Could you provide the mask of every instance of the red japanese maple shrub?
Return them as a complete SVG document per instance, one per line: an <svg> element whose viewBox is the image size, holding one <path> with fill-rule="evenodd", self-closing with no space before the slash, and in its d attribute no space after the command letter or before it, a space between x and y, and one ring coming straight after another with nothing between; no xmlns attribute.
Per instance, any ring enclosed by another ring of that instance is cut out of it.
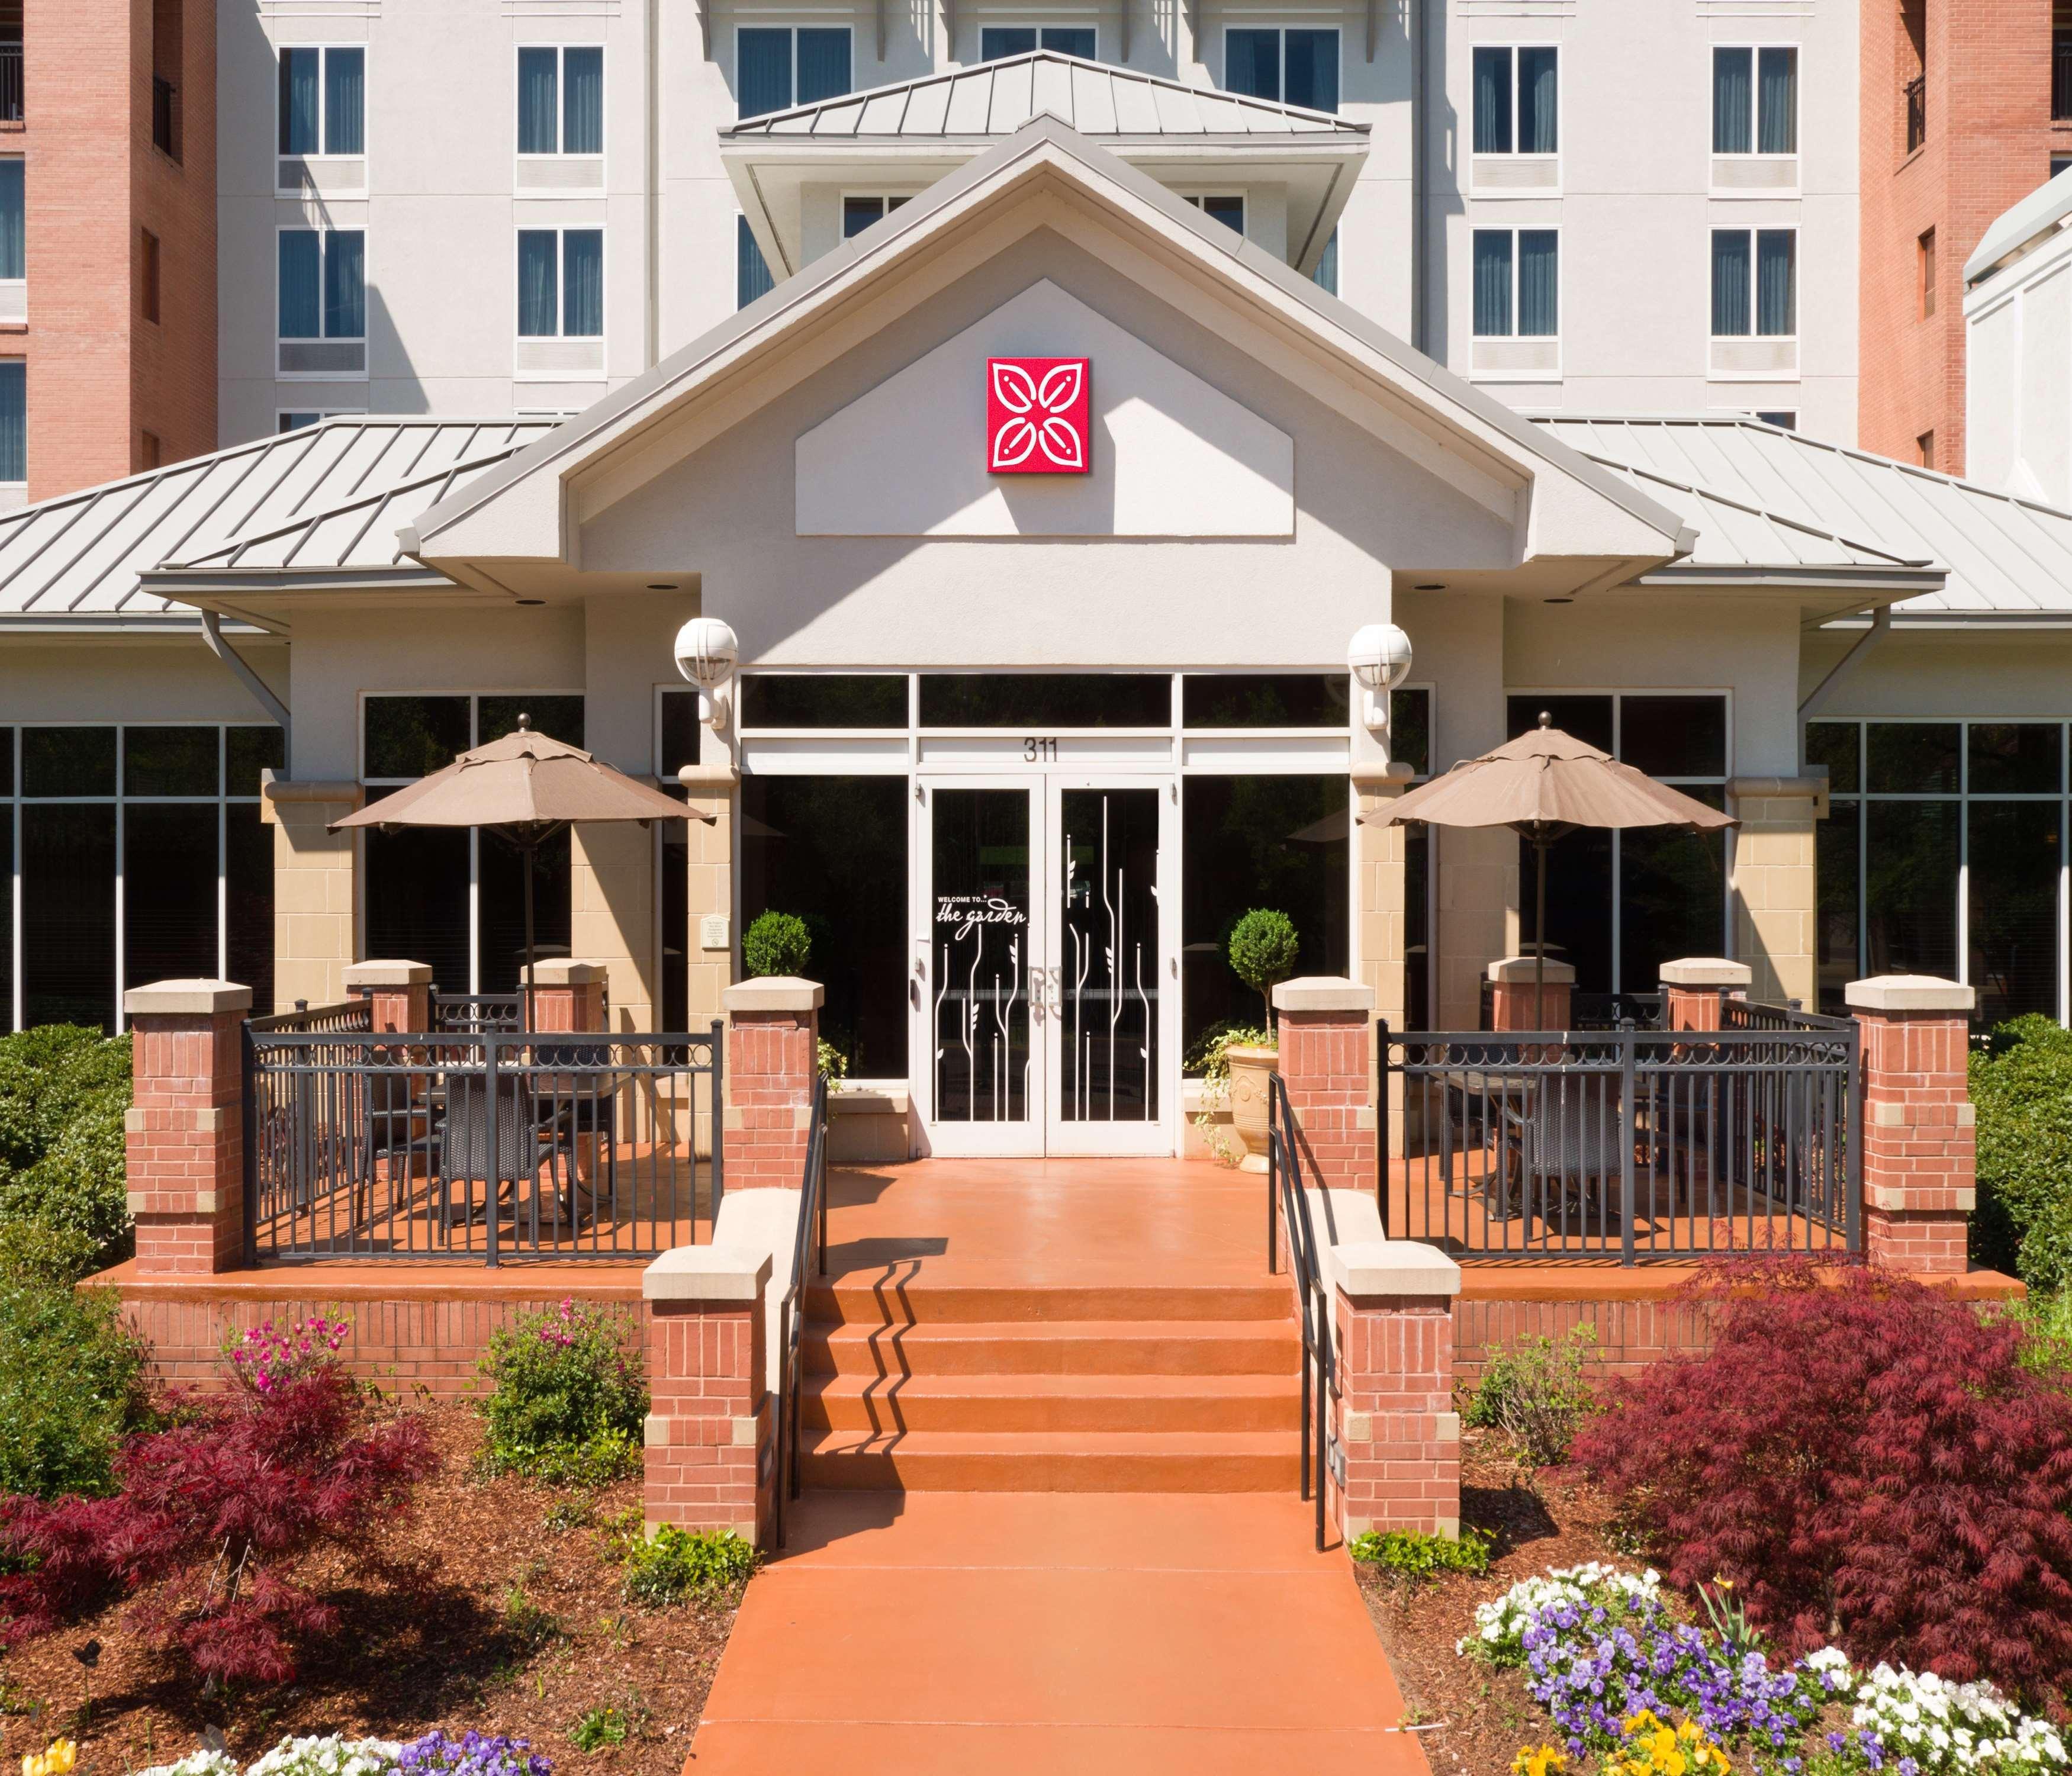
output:
<svg viewBox="0 0 2072 1776"><path fill-rule="evenodd" d="M293 1676L294 1641L334 1626L337 1611L289 1576L297 1559L321 1546L361 1540L384 1514L401 1507L435 1461L421 1424L409 1417L368 1428L359 1424L349 1378L327 1363L262 1392L249 1388L227 1396L179 1395L172 1428L132 1439L116 1460L116 1495L41 1501L24 1494L0 1498L0 1556L14 1570L0 1577L0 1645L49 1631L109 1597L151 1591L136 1610L138 1627L210 1678L278 1681Z"/></svg>
<svg viewBox="0 0 2072 1776"><path fill-rule="evenodd" d="M1574 1451L1686 1589L1721 1574L1733 1580L1750 1617L1792 1653L1834 1639L1860 1661L1890 1659L1959 1681L1984 1676L2029 1696L2064 1688L2072 1666L2072 1392L2018 1361L2018 1334L1946 1293L1889 1273L1799 1260L1717 1272L1707 1285L1717 1331L1709 1355L1661 1362L1614 1389L1610 1409L1579 1437Z"/></svg>

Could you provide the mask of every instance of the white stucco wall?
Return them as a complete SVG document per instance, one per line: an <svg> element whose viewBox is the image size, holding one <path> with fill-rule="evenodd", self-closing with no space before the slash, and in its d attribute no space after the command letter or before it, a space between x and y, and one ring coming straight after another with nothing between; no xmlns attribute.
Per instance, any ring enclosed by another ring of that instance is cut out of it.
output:
<svg viewBox="0 0 2072 1776"><path fill-rule="evenodd" d="M16 635L0 643L0 719L9 722L127 723L210 722L266 726L272 720L231 672L209 652L199 636L74 638ZM232 638L240 652L276 694L285 697L289 688L289 650L277 641L245 635Z"/></svg>
<svg viewBox="0 0 2072 1776"><path fill-rule="evenodd" d="M2062 507L2072 504L2072 234L2058 232L1974 287L1967 296L1967 475L1978 482Z"/></svg>

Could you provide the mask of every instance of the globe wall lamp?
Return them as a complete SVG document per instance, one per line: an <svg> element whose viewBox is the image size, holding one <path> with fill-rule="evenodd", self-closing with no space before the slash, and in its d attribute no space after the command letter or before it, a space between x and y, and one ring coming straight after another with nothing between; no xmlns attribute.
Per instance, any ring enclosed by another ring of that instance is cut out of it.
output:
<svg viewBox="0 0 2072 1776"><path fill-rule="evenodd" d="M731 721L731 684L739 661L739 639L730 625L719 618L701 616L687 621L678 631L674 645L675 662L681 676L700 691L700 715L716 732L726 730Z"/></svg>
<svg viewBox="0 0 2072 1776"><path fill-rule="evenodd" d="M1392 623L1365 625L1355 632L1347 650L1347 665L1363 692L1363 719L1365 726L1378 736L1385 734L1389 726L1388 693L1404 682L1411 670L1413 656L1411 639L1400 627Z"/></svg>

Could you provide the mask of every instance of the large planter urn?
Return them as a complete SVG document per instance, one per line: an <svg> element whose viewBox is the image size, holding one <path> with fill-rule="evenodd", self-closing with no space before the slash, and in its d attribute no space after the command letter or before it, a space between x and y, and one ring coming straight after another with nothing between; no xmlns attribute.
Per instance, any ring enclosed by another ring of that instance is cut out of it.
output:
<svg viewBox="0 0 2072 1776"><path fill-rule="evenodd" d="M1244 1151L1238 1168L1248 1173L1263 1174L1269 1170L1268 1150L1270 1077L1277 1070L1277 1050L1269 1046L1232 1044L1224 1050L1229 1069L1228 1088L1232 1128Z"/></svg>

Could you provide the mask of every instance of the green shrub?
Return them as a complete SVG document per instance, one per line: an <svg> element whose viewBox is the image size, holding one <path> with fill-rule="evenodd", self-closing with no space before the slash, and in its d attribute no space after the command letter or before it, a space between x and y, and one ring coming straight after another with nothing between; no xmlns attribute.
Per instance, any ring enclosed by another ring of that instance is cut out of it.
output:
<svg viewBox="0 0 2072 1776"><path fill-rule="evenodd" d="M2058 1377L2072 1386L2072 1288L2051 1294L2032 1294L2025 1300L1999 1305L1986 1310L1988 1319L2004 1319L2013 1326L2021 1341L2018 1358L2023 1367L2033 1374Z"/></svg>
<svg viewBox="0 0 2072 1776"><path fill-rule="evenodd" d="M1263 996L1268 1026L1273 1024L1271 997L1272 987L1292 975L1299 956L1299 939L1293 923L1285 913L1270 909L1252 909L1243 915L1232 927L1227 944L1231 968L1241 980Z"/></svg>
<svg viewBox="0 0 2072 1776"><path fill-rule="evenodd" d="M48 1498L68 1493L104 1494L110 1490L112 1461L125 1435L146 1424L150 1416L145 1384L145 1354L121 1319L119 1301L110 1289L78 1289L30 1275L0 1273L0 1493L27 1493Z"/></svg>
<svg viewBox="0 0 2072 1776"><path fill-rule="evenodd" d="M763 911L749 926L742 938L743 966L750 977L804 975L812 953L812 935L805 922L798 916L772 909Z"/></svg>
<svg viewBox="0 0 2072 1776"><path fill-rule="evenodd" d="M626 1742L631 1728L624 1714L617 1708L610 1705L587 1709L570 1729L569 1737L578 1750L588 1754Z"/></svg>
<svg viewBox="0 0 2072 1776"><path fill-rule="evenodd" d="M1462 1529L1458 1540L1409 1531L1367 1531L1353 1540L1350 1550L1352 1559L1359 1563L1379 1566L1412 1586L1434 1581L1442 1573L1455 1572L1480 1575L1488 1569L1494 1538L1489 1532L1470 1527Z"/></svg>
<svg viewBox="0 0 2072 1776"><path fill-rule="evenodd" d="M1491 1355L1462 1415L1468 1425L1498 1429L1506 1436L1519 1462L1531 1466L1549 1466L1564 1461L1581 1421L1597 1408L1597 1397L1584 1380L1584 1367L1595 1350L1595 1330L1588 1326L1577 1326L1561 1342L1546 1336L1527 1337Z"/></svg>
<svg viewBox="0 0 2072 1776"><path fill-rule="evenodd" d="M758 1556L753 1545L732 1532L691 1532L664 1524L651 1537L628 1537L624 1548L623 1585L627 1600L656 1609L693 1597L720 1597L739 1589L754 1571Z"/></svg>
<svg viewBox="0 0 2072 1776"><path fill-rule="evenodd" d="M839 1089L839 1082L847 1075L848 1059L842 1050L823 1036L816 1040L816 1063L819 1073L828 1081L830 1090Z"/></svg>
<svg viewBox="0 0 2072 1776"><path fill-rule="evenodd" d="M643 1428L648 1399L641 1359L629 1345L629 1329L622 1317L565 1299L557 1308L525 1316L493 1334L479 1367L493 1386L482 1408L488 1424L485 1462L491 1471L524 1473L557 1484L596 1484L639 1471Z"/></svg>
<svg viewBox="0 0 2072 1776"><path fill-rule="evenodd" d="M46 1025L0 1039L0 1224L24 1222L77 1234L92 1243L90 1267L123 1256L131 1230L125 1182L124 1115L131 1104L131 1043L127 1036L109 1039L97 1028Z"/></svg>
<svg viewBox="0 0 2072 1776"><path fill-rule="evenodd" d="M2054 1291L2072 1280L2072 1034L2045 1015L2029 1014L2000 1026L1970 1061L1970 1087L1977 1115L1977 1206L1971 1235L1973 1257L1991 1268L2015 1271L2033 1289Z"/></svg>

